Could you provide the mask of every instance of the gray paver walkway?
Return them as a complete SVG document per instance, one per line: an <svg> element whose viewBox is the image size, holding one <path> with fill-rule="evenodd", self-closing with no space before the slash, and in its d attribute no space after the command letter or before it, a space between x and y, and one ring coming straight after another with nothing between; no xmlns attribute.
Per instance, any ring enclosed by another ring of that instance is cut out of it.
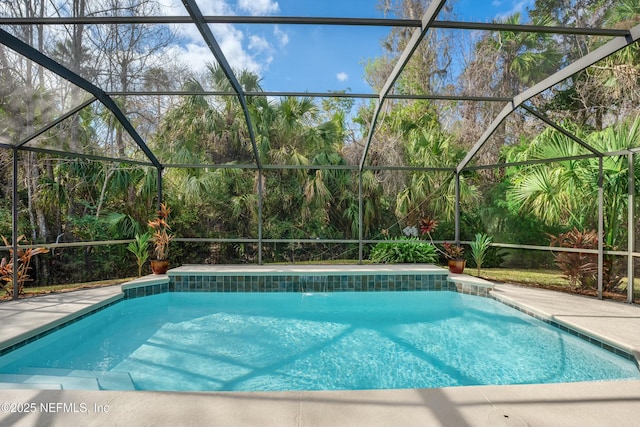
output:
<svg viewBox="0 0 640 427"><path fill-rule="evenodd" d="M609 381L602 382L530 385L461 387L434 389L304 392L208 393L48 390L0 390L0 425L45 426L357 426L640 426L640 381ZM591 299L543 290L497 284L494 291L497 297L520 305L531 311L611 341L624 348L640 350L640 308L633 305ZM120 297L120 286L58 294L0 304L0 342L11 342L35 329L65 321L77 310L84 313L93 303L105 304Z"/></svg>

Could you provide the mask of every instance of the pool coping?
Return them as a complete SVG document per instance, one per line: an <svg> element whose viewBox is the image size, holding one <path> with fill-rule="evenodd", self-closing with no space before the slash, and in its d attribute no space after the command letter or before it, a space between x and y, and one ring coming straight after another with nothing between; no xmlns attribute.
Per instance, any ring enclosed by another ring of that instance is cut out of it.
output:
<svg viewBox="0 0 640 427"><path fill-rule="evenodd" d="M497 286L497 290L502 292L491 292L491 298L499 302L544 322L552 326L598 346L608 351L633 361L640 371L640 346L627 343L622 340L611 337L611 331L603 332L584 324L583 315L568 312L558 313L548 307L542 307L526 302L521 298L503 293L507 289L536 289L521 286L503 284ZM626 307L633 308L638 311L636 318L640 320L640 308L634 304L630 304L608 300L601 301L593 298L548 290L537 289L535 290L566 298L571 298L576 305L587 302L598 302L608 304L617 305L617 308Z"/></svg>
<svg viewBox="0 0 640 427"><path fill-rule="evenodd" d="M501 303L517 310L527 315L542 321L547 324L600 347L610 352L634 362L640 371L640 353L630 346L593 331L571 322L555 318L554 316L527 305L512 300L507 297L503 297L492 294L493 299Z"/></svg>
<svg viewBox="0 0 640 427"><path fill-rule="evenodd" d="M0 356L10 352L93 314L121 301L124 297L123 291L107 293L104 297L90 298L82 298L82 301L64 301L66 297L76 297L82 293L90 293L90 290L68 292L51 295L38 296L27 299L0 303L0 313L5 304L17 304L19 308L25 308L24 313L28 313L34 311L39 315L38 311L44 311L48 313L54 307L63 309L55 315L47 316L49 319L37 319L26 327L18 328L19 330L0 338ZM2 335L6 335L6 331L0 331ZM37 304L43 300L45 304ZM75 305L80 306L74 310ZM51 298L45 300L46 296Z"/></svg>

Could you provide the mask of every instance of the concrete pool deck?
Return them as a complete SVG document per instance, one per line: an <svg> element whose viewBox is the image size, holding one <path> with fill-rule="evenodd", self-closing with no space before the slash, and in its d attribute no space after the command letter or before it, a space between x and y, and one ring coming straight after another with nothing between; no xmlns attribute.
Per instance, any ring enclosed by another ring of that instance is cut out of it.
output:
<svg viewBox="0 0 640 427"><path fill-rule="evenodd" d="M0 425L21 426L360 426L640 426L640 380L532 385L455 387L436 389L296 392L211 392L189 393L130 391L97 391L6 389L0 390ZM492 292L496 298L521 307L527 311L565 325L632 352L640 352L640 306L604 301L545 290L497 284ZM78 313L85 313L97 304L106 305L122 297L121 286L117 285L0 303L0 344L2 348L22 340L27 335L67 321Z"/></svg>

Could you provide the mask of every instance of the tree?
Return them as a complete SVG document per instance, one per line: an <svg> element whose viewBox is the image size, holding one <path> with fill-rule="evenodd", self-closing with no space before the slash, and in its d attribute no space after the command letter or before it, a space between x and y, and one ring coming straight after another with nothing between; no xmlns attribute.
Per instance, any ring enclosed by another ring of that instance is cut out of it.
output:
<svg viewBox="0 0 640 427"><path fill-rule="evenodd" d="M143 86L148 70L162 65L163 55L174 38L174 34L168 26L161 26L149 24L107 24L92 27L88 37L96 54L96 67L103 72L98 82L101 87L107 90L120 91L126 92ZM103 12L95 15L114 16L150 16L159 14L160 4L154 0L107 0L102 7ZM112 118L109 122L109 131L113 132L115 155L121 158L127 158L124 130ZM119 106L126 115L134 119L136 114L134 109L130 107L128 98L118 99Z"/></svg>
<svg viewBox="0 0 640 427"><path fill-rule="evenodd" d="M465 154L462 150L454 146L452 138L443 132L432 129L416 129L410 133L406 147L407 165L421 167L450 167L452 171L442 171L412 172L405 188L398 193L396 201L396 215L399 220L412 224L417 224L420 218L431 217L443 220L453 220L455 208L455 176L453 170ZM460 195L463 206L477 201L477 190L463 174L460 178Z"/></svg>
<svg viewBox="0 0 640 427"><path fill-rule="evenodd" d="M597 229L597 200L598 189L599 163L598 157L532 165L524 167L512 178L512 188L508 196L519 205L521 210L531 212L546 223L574 227L580 230ZM628 162L625 156L619 155L603 156L604 232L604 248L615 250L621 246L627 215L628 187ZM585 140L597 150L604 153L614 153L637 146L640 135L640 115L634 121L621 123L601 131L587 133ZM532 159L559 158L572 155L585 154L585 149L578 146L575 142L553 129L542 134L534 140L524 158ZM610 276L605 278L606 291L616 284L612 266L613 258L607 256L605 273ZM636 180L640 178L640 174L636 173Z"/></svg>
<svg viewBox="0 0 640 427"><path fill-rule="evenodd" d="M300 168L271 171L267 174L266 188L265 213L267 217L265 227L266 231L275 235L300 238L305 237L326 235L332 201L339 198L337 194L332 194L330 180L339 176L335 172L315 167L342 163L337 150L341 145L339 128L335 121L322 121L319 106L310 98L284 97L276 103L269 103L266 99L256 100L252 107L254 122L256 126L259 151L265 164L292 165Z"/></svg>
<svg viewBox="0 0 640 427"><path fill-rule="evenodd" d="M514 96L522 92L557 69L561 63L562 55L556 48L553 37L547 34L507 31L491 31L483 34L474 46L473 55L468 62L459 79L466 95L482 93L489 96ZM489 103L463 102L462 107L462 118L456 130L460 144L469 148L478 140L486 128L487 123L495 118L503 107L501 103ZM538 130L529 128L520 112L516 112L497 129L493 136L498 143L514 143L514 135L525 136L530 135ZM486 145L477 160L481 163L493 164L498 163L500 144ZM497 23L513 25L521 24L521 15L517 13L493 22ZM545 26L550 25L554 22L550 17L543 15L536 15L533 19L532 25ZM540 103L539 99L532 102Z"/></svg>
<svg viewBox="0 0 640 427"><path fill-rule="evenodd" d="M430 94L439 92L446 85L451 63L450 50L450 39L445 33L435 29L430 29L420 43L400 76L395 89L404 94ZM388 37L381 43L386 54L377 60L369 62L366 75L374 77L377 72L382 78L374 78L372 82L385 82L397 60L404 50L416 29L405 27L397 27L392 29ZM386 14L390 13L396 16L409 19L421 19L426 9L427 3L423 0L401 0L397 1L382 1L377 6ZM439 16L444 17L451 13L451 6L445 5ZM371 84L377 90L381 90L381 84Z"/></svg>
<svg viewBox="0 0 640 427"><path fill-rule="evenodd" d="M549 99L544 109L550 110L561 119L569 118L584 125L600 130L619 120L635 117L640 97L639 81L638 46L634 44L586 69L576 74L553 90L553 98ZM552 16L561 26L592 27L605 27L628 29L639 22L638 2L633 0L614 1L610 0L536 0L534 8L529 11L532 16ZM579 35L557 35L555 39L564 64L572 62L594 50L609 40L608 38Z"/></svg>

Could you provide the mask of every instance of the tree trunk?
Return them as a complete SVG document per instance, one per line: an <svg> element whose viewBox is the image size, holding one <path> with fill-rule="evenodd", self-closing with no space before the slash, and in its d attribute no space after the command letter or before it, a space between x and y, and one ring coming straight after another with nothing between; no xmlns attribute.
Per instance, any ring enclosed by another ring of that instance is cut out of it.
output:
<svg viewBox="0 0 640 427"><path fill-rule="evenodd" d="M99 218L101 211L106 195L109 180L112 175L114 171L114 168L105 165L105 175L100 195L97 203L96 214L96 218Z"/></svg>

